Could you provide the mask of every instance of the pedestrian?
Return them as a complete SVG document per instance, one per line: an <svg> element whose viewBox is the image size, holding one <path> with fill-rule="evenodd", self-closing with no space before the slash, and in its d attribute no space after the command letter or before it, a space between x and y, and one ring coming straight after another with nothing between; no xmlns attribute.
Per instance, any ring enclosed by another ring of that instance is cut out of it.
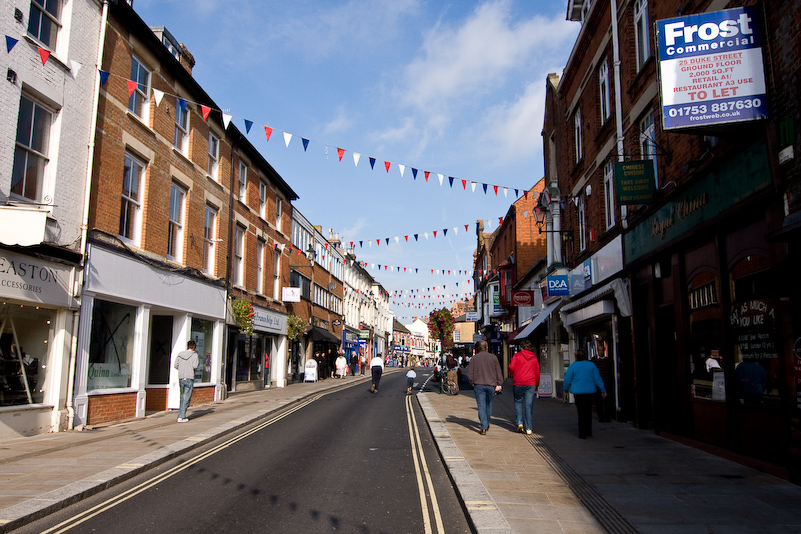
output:
<svg viewBox="0 0 801 534"><path fill-rule="evenodd" d="M370 364L372 375L372 380L371 393L377 393L379 384L384 368L384 360L381 354L379 353L371 360Z"/></svg>
<svg viewBox="0 0 801 534"><path fill-rule="evenodd" d="M592 405L595 394L599 390L605 399L606 391L597 366L587 359L587 353L579 348L575 353L576 361L570 364L564 378L563 385L564 392L574 394L578 415L579 439L585 439L592 435Z"/></svg>
<svg viewBox="0 0 801 534"><path fill-rule="evenodd" d="M358 355L354 352L352 352L350 356L350 360L351 376L355 376L358 368L359 362Z"/></svg>
<svg viewBox="0 0 801 534"><path fill-rule="evenodd" d="M406 374L407 380L407 395L411 394L415 379L417 375L413 365L412 364Z"/></svg>
<svg viewBox="0 0 801 534"><path fill-rule="evenodd" d="M344 355L340 353L336 360L336 367L339 378L342 379L346 378L347 372L347 360Z"/></svg>
<svg viewBox="0 0 801 534"><path fill-rule="evenodd" d="M509 368L509 373L513 380L514 401L515 409L515 422L519 433L532 434L532 415L534 395L540 383L540 366L535 353L531 350L532 346L531 341L523 340L520 345L522 349L513 355Z"/></svg>
<svg viewBox="0 0 801 534"><path fill-rule="evenodd" d="M492 403L494 396L502 391L503 376L498 359L495 355L488 352L488 344L484 339L476 343L475 348L476 354L472 359L468 371L468 380L474 389L478 410L481 435L486 435L490 423L492 411Z"/></svg>
<svg viewBox="0 0 801 534"><path fill-rule="evenodd" d="M190 420L185 416L190 403L193 390L195 374L195 370L198 366L199 360L197 352L195 352L196 344L194 340L190 340L187 344L187 350L180 352L176 357L173 367L178 370L180 397L179 408L177 420L178 423L184 423Z"/></svg>
<svg viewBox="0 0 801 534"><path fill-rule="evenodd" d="M365 368L367 363L366 356L362 353L360 356L360 373L362 376L365 375Z"/></svg>

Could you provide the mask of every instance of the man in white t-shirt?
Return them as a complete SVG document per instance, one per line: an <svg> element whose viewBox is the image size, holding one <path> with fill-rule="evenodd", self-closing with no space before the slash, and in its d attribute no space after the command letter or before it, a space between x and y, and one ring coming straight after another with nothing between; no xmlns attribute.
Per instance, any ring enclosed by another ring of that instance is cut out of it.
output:
<svg viewBox="0 0 801 534"><path fill-rule="evenodd" d="M372 375L372 380L371 393L378 393L378 387L384 368L384 362L383 358L381 354L376 354L376 356L372 358L370 364Z"/></svg>

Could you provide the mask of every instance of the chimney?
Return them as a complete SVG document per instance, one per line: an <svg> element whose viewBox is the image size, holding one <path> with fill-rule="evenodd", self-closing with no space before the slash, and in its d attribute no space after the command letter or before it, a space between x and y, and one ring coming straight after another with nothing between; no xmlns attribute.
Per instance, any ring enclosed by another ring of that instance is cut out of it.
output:
<svg viewBox="0 0 801 534"><path fill-rule="evenodd" d="M190 75L192 74L192 70L195 64L194 58L187 48L183 43L179 43L180 49L181 49L180 60L181 65L187 70Z"/></svg>

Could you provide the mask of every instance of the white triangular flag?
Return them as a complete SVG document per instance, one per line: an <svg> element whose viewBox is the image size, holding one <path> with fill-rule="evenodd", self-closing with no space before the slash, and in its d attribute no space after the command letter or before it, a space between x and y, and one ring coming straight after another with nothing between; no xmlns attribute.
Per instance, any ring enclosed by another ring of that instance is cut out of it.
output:
<svg viewBox="0 0 801 534"><path fill-rule="evenodd" d="M487 225L486 226L487 229L491 228L492 219L491 221L491 219L486 221Z"/></svg>
<svg viewBox="0 0 801 534"><path fill-rule="evenodd" d="M74 60L70 60L70 68L72 72L72 75L73 79L77 78L78 73L80 70L82 66L82 64Z"/></svg>
<svg viewBox="0 0 801 534"><path fill-rule="evenodd" d="M399 242L399 237L397 236L393 239L395 239L397 245Z"/></svg>
<svg viewBox="0 0 801 534"><path fill-rule="evenodd" d="M428 232L425 232L424 235L425 239L428 240Z"/></svg>
<svg viewBox="0 0 801 534"><path fill-rule="evenodd" d="M438 174L439 181L441 186L442 186L443 182L444 176L443 174Z"/></svg>
<svg viewBox="0 0 801 534"><path fill-rule="evenodd" d="M399 163L398 167L400 172L401 177L405 176L404 175L405 167L405 165L400 165Z"/></svg>
<svg viewBox="0 0 801 534"><path fill-rule="evenodd" d="M232 119L232 115L224 112L222 114L224 126L225 129L227 129L229 124Z"/></svg>
<svg viewBox="0 0 801 534"><path fill-rule="evenodd" d="M458 235L458 227L453 227L454 233L454 235Z"/></svg>
<svg viewBox="0 0 801 534"><path fill-rule="evenodd" d="M283 134L286 146L287 147L289 146L292 136L292 134L291 133L283 132Z"/></svg>
<svg viewBox="0 0 801 534"><path fill-rule="evenodd" d="M505 187L503 189L505 199L507 197L508 189L509 188Z"/></svg>
<svg viewBox="0 0 801 534"><path fill-rule="evenodd" d="M360 154L354 152L353 154L354 164L356 166L358 166L358 163L360 158Z"/></svg>
<svg viewBox="0 0 801 534"><path fill-rule="evenodd" d="M472 192L475 193L475 191L477 183L473 181L471 184Z"/></svg>
<svg viewBox="0 0 801 534"><path fill-rule="evenodd" d="M156 104L157 108L159 106L162 99L165 93L161 91L154 88L153 91L154 97Z"/></svg>

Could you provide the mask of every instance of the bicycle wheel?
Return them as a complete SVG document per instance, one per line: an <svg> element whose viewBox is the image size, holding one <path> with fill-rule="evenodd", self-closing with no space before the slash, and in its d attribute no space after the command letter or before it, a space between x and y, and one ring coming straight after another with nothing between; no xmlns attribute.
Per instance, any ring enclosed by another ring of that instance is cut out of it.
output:
<svg viewBox="0 0 801 534"><path fill-rule="evenodd" d="M448 380L446 384L446 393L450 395L454 395L458 394L458 387L455 382Z"/></svg>

